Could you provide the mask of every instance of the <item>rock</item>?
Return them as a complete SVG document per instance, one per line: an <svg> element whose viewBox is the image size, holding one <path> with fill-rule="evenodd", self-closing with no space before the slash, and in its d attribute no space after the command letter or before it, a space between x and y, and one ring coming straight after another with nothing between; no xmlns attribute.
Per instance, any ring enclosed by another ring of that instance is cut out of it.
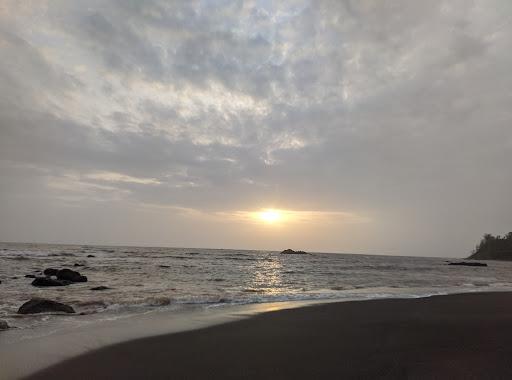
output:
<svg viewBox="0 0 512 380"><path fill-rule="evenodd" d="M75 313L74 309L70 306L54 301L46 299L42 299L34 298L29 301L25 302L19 309L17 313L20 314L31 314L47 312L56 312Z"/></svg>
<svg viewBox="0 0 512 380"><path fill-rule="evenodd" d="M49 276L56 276L58 271L58 269L52 268L48 268L43 271L43 273L44 275Z"/></svg>
<svg viewBox="0 0 512 380"><path fill-rule="evenodd" d="M69 281L59 280L54 279L47 277L36 277L31 284L34 286L39 287L46 287L61 286L65 286L70 284L73 283Z"/></svg>
<svg viewBox="0 0 512 380"><path fill-rule="evenodd" d="M307 252L303 251L295 251L291 249L287 249L283 251L282 250L281 254L308 254Z"/></svg>
<svg viewBox="0 0 512 380"><path fill-rule="evenodd" d="M10 278L12 279L18 279L18 277L17 276L13 276L13 277Z"/></svg>
<svg viewBox="0 0 512 380"><path fill-rule="evenodd" d="M475 262L451 262L447 264L449 265L464 266L481 267L485 267L489 266L485 263Z"/></svg>
<svg viewBox="0 0 512 380"><path fill-rule="evenodd" d="M80 267L84 266L84 264L74 263L74 265L72 266L76 267Z"/></svg>
<svg viewBox="0 0 512 380"><path fill-rule="evenodd" d="M23 277L27 278L36 278L36 276L32 274L28 274Z"/></svg>
<svg viewBox="0 0 512 380"><path fill-rule="evenodd" d="M9 329L9 326L7 322L3 320L0 320L0 332L1 330L5 330Z"/></svg>
<svg viewBox="0 0 512 380"><path fill-rule="evenodd" d="M86 256L89 258L93 258L97 256L90 254Z"/></svg>
<svg viewBox="0 0 512 380"><path fill-rule="evenodd" d="M65 268L58 271L56 275L58 280L64 280L74 282L87 282L87 278L86 276L82 276L79 272L74 271L70 269Z"/></svg>
<svg viewBox="0 0 512 380"><path fill-rule="evenodd" d="M94 287L89 290L96 291L100 291L112 289L106 286L97 286L99 287Z"/></svg>
<svg viewBox="0 0 512 380"><path fill-rule="evenodd" d="M159 265L160 268L169 268L172 266L168 265Z"/></svg>

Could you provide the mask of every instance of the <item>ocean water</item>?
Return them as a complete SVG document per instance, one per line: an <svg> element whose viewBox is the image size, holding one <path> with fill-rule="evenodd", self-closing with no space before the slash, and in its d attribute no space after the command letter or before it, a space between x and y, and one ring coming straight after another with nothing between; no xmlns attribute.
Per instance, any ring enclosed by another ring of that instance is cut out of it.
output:
<svg viewBox="0 0 512 380"><path fill-rule="evenodd" d="M403 257L315 253L308 255L282 255L278 252L263 251L170 248L85 246L0 243L0 318L20 329L40 327L63 316L45 314L39 315L20 316L15 313L23 303L33 297L44 297L72 305L78 314L65 318L73 318L74 323L79 323L83 315L97 314L99 318L114 318L165 309L178 311L186 307L207 308L227 307L234 305L289 301L372 299L391 297L414 297L463 292L512 290L512 263L488 261L489 267L448 266L446 258ZM61 287L37 288L31 285L32 279L23 277L28 274L37 274L49 267L54 268L71 268L88 277L88 282ZM112 289L101 291L91 291L95 286L107 286ZM75 262L84 266L74 267Z"/></svg>

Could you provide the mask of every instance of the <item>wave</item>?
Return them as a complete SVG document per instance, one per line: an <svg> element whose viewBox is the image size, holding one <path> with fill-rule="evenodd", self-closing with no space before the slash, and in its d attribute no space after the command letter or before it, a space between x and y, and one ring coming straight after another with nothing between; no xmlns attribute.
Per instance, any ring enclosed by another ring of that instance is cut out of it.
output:
<svg viewBox="0 0 512 380"><path fill-rule="evenodd" d="M5 259L17 261L21 261L30 260L31 258L26 256L20 255L15 255L17 256L12 256L4 257Z"/></svg>
<svg viewBox="0 0 512 380"><path fill-rule="evenodd" d="M73 257L77 256L73 253L69 252L63 252L59 253L50 253L46 256L51 257Z"/></svg>

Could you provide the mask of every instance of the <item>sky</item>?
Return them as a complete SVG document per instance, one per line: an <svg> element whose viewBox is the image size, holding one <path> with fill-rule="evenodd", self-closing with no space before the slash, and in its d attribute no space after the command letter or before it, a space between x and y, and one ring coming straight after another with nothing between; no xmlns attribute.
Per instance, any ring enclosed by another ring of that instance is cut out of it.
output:
<svg viewBox="0 0 512 380"><path fill-rule="evenodd" d="M509 0L355 1L226 1L92 0L88 1L2 0L0 8L0 240L5 241L200 247L280 250L290 248L316 251L458 257L467 256L485 232L502 234L512 229L512 4ZM265 218L267 208L278 217Z"/></svg>

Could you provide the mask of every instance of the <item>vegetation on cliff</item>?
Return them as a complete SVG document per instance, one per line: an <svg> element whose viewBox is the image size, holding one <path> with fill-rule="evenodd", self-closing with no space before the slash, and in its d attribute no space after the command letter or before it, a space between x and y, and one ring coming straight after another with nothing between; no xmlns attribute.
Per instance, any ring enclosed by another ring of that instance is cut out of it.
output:
<svg viewBox="0 0 512 380"><path fill-rule="evenodd" d="M498 235L494 236L491 234L485 234L481 241L476 247L469 259L486 260L512 260L512 232L509 233L503 236Z"/></svg>

